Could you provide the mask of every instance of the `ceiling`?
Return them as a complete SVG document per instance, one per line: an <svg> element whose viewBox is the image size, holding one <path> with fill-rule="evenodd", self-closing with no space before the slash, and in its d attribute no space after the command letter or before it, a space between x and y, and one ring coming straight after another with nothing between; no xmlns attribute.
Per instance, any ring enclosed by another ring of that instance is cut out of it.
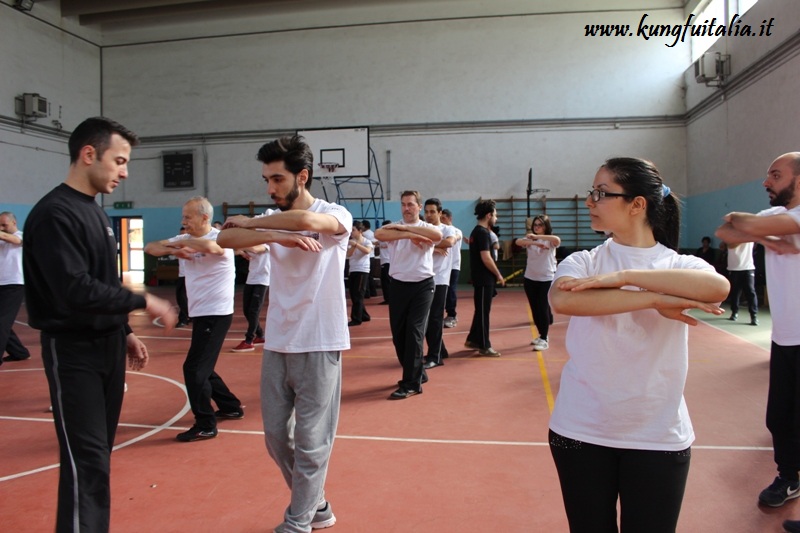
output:
<svg viewBox="0 0 800 533"><path fill-rule="evenodd" d="M146 26L150 23L157 24L170 20L197 21L218 19L235 12L246 12L255 15L266 15L282 13L293 13L318 9L332 9L350 7L372 7L384 5L409 5L438 2L451 3L453 11L467 4L483 3L466 0L60 0L61 17L76 17L81 25L107 26L122 23ZM602 11L625 9L647 9L683 7L687 0L519 0L515 3L527 12ZM502 0L493 0L499 4Z"/></svg>

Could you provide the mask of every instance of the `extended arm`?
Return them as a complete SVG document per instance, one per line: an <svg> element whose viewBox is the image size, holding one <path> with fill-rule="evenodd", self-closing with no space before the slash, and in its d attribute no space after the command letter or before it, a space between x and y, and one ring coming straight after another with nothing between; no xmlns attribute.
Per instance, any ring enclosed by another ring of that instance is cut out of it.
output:
<svg viewBox="0 0 800 533"><path fill-rule="evenodd" d="M260 229L294 231L308 231L334 235L344 233L346 230L335 216L328 214L315 212L301 209L278 212L267 216L251 218L239 215L228 218L222 228L226 229L231 228Z"/></svg>
<svg viewBox="0 0 800 533"><path fill-rule="evenodd" d="M657 310L666 317L679 320L691 325L696 324L696 320L684 314L684 310L694 308L717 315L723 312L716 304L727 296L729 284L725 278L715 273L689 269L672 269L668 270L637 270L623 271L585 278L560 277L553 283L549 296L554 311L572 316L600 316L649 309ZM646 289L642 291L620 289L628 284Z"/></svg>
<svg viewBox="0 0 800 533"><path fill-rule="evenodd" d="M235 248L233 249L246 248L271 243L278 244L288 247L296 247L308 251L317 251L321 250L321 244L315 238L296 233L273 230L268 230L262 231L231 226L227 229L222 230L217 237L217 244L224 248Z"/></svg>
<svg viewBox="0 0 800 533"><path fill-rule="evenodd" d="M552 248L556 248L560 246L561 240L558 236L554 235L538 235L530 233L523 238L518 238L515 242L518 246L525 247L533 245L540 245L534 241L538 240L546 241L550 243Z"/></svg>
<svg viewBox="0 0 800 533"><path fill-rule="evenodd" d="M433 242L437 242L443 239L441 231L434 227L428 226L413 226L402 224L389 224L383 226L374 232L376 239L386 242L404 239L412 239L416 236L425 238Z"/></svg>
<svg viewBox="0 0 800 533"><path fill-rule="evenodd" d="M791 243L780 237L782 236L800 233L800 228L794 218L788 215L784 214L763 217L747 213L733 212L724 217L725 222L716 230L715 235L730 245L736 245L746 242L752 242L759 243L779 254L788 253L800 253L798 249Z"/></svg>

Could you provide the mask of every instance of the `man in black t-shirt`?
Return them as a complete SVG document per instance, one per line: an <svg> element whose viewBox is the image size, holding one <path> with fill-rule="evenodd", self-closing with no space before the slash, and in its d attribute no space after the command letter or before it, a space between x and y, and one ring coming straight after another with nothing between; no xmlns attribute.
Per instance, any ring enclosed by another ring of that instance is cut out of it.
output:
<svg viewBox="0 0 800 533"><path fill-rule="evenodd" d="M466 347L478 350L481 356L499 357L501 354L492 347L489 337L489 317L496 284L505 285L505 281L492 257L492 243L489 227L497 222L496 208L494 200L483 200L476 205L475 212L478 223L471 233L469 246L470 262L474 292L474 305L475 309L472 324L465 343Z"/></svg>

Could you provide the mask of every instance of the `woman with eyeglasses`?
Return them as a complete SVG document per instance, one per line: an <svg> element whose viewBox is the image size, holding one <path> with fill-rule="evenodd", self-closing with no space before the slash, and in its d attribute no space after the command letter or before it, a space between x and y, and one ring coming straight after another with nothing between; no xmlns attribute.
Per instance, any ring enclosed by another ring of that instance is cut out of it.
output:
<svg viewBox="0 0 800 533"><path fill-rule="evenodd" d="M556 270L556 248L560 245L561 239L553 234L550 219L547 215L536 215L532 220L531 231L524 238L516 239L515 244L527 248L527 262L523 282L525 291L537 331L539 336L531 342L534 351L548 350L548 332L553 320L548 300L548 295Z"/></svg>
<svg viewBox="0 0 800 533"><path fill-rule="evenodd" d="M611 233L611 237L594 249L573 253L559 264L549 298L554 312L572 316L565 336L569 358L562 371L560 389L550 423L550 446L559 477L571 533L617 532L617 500L619 504L621 532L675 532L687 478L694 434L683 395L688 365L688 326L698 322L685 312L695 309L719 316L723 311L717 304L727 297L729 282L699 257L677 254L681 212L678 199L663 182L658 169L648 161L631 158L608 159L597 172L587 200L592 229Z"/></svg>

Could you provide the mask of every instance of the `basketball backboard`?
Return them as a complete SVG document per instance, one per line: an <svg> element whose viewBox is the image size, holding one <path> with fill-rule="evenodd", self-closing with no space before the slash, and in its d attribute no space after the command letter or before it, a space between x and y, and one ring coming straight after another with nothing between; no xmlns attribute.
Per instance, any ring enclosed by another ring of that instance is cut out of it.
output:
<svg viewBox="0 0 800 533"><path fill-rule="evenodd" d="M298 130L297 134L303 136L313 151L314 157L314 177L321 178L363 177L369 175L369 130L366 126L355 128L337 128L310 130Z"/></svg>

